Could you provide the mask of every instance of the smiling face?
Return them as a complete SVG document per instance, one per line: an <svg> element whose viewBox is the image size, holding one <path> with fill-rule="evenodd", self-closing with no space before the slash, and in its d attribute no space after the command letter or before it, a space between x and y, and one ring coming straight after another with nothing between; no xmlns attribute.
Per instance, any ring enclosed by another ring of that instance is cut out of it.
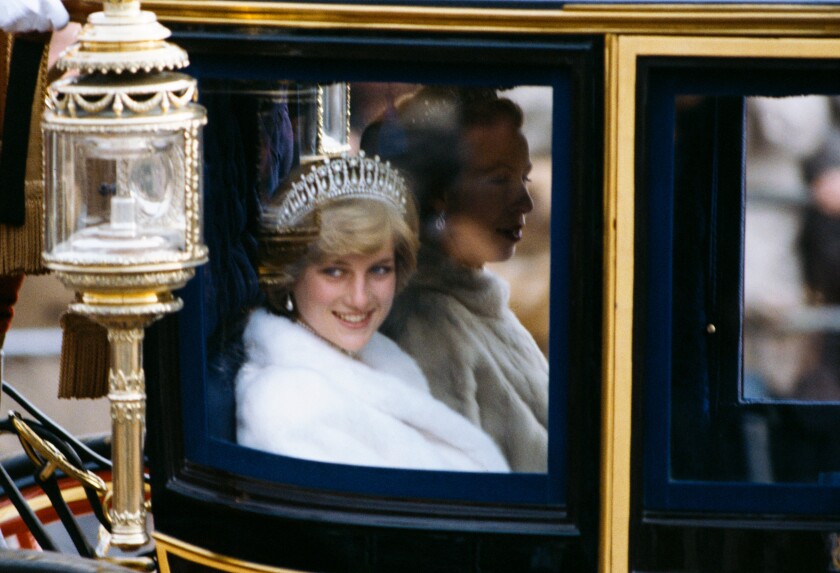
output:
<svg viewBox="0 0 840 573"><path fill-rule="evenodd" d="M292 288L299 318L322 337L339 347L350 352L357 352L363 348L386 318L392 306L396 287L395 261L393 240L389 240L379 251L369 255L358 254L334 257L307 266Z"/></svg>
<svg viewBox="0 0 840 573"><path fill-rule="evenodd" d="M508 119L500 119L490 124L467 127L464 133L462 150L463 166L453 191L447 194L443 206L446 217L446 229L441 239L444 250L453 258L464 265L478 268L489 262L505 261L513 255L517 244L522 237L526 214L533 210L533 203L527 188L531 166L527 141L521 131Z"/></svg>

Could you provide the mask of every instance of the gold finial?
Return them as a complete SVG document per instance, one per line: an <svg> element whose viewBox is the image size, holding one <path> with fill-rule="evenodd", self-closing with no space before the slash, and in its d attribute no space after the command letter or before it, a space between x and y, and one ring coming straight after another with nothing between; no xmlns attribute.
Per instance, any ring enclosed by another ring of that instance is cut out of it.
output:
<svg viewBox="0 0 840 573"><path fill-rule="evenodd" d="M189 64L187 53L177 46L165 41L172 33L158 22L154 13L141 10L139 0L104 0L103 11L91 14L79 35L77 42L66 49L61 55L57 63L59 69L80 71L84 73L127 73L173 70L185 67Z"/></svg>

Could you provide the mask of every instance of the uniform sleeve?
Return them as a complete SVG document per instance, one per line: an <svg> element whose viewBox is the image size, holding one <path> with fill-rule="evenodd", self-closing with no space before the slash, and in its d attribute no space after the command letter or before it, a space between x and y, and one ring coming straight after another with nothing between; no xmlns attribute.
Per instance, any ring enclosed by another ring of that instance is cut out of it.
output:
<svg viewBox="0 0 840 573"><path fill-rule="evenodd" d="M68 13L60 0L1 0L0 5L0 27L3 31L16 33L27 32L44 32L60 29L67 25L69 18Z"/></svg>
<svg viewBox="0 0 840 573"><path fill-rule="evenodd" d="M2 349L7 331L9 330L14 314L14 306L17 301L19 292L23 279L23 275L7 276L0 275L0 349Z"/></svg>

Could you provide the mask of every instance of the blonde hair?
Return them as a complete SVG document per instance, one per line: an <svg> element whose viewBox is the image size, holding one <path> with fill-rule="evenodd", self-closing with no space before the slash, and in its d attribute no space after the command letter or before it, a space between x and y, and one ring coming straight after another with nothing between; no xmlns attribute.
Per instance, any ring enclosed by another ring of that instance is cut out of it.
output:
<svg viewBox="0 0 840 573"><path fill-rule="evenodd" d="M286 298L294 284L308 266L348 255L371 255L380 250L389 240L393 240L397 292L405 286L416 267L416 255L419 244L416 213L410 201L405 215L401 214L394 205L378 200L354 197L333 201L321 207L317 212L320 229L318 237L298 259L283 265L282 276L266 289L267 302L273 311L282 314L289 314L285 307Z"/></svg>

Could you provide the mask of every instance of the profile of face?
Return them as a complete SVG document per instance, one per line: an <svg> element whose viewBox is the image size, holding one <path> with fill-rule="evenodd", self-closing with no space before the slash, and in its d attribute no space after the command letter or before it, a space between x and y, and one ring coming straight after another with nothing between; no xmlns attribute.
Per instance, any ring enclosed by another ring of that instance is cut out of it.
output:
<svg viewBox="0 0 840 573"><path fill-rule="evenodd" d="M299 319L326 340L347 351L357 352L363 348L386 318L392 306L396 288L395 256L393 240L374 253L369 255L356 254L331 258L307 266L292 288Z"/></svg>
<svg viewBox="0 0 840 573"><path fill-rule="evenodd" d="M454 189L447 194L441 207L445 212L445 230L441 238L442 246L449 256L467 266L478 268L489 262L507 261L514 253L517 244L522 238L526 215L535 207L528 190L529 176L532 166L530 159L528 142L522 132L509 120L503 118L489 124L476 125L466 128L462 136L462 168Z"/></svg>

